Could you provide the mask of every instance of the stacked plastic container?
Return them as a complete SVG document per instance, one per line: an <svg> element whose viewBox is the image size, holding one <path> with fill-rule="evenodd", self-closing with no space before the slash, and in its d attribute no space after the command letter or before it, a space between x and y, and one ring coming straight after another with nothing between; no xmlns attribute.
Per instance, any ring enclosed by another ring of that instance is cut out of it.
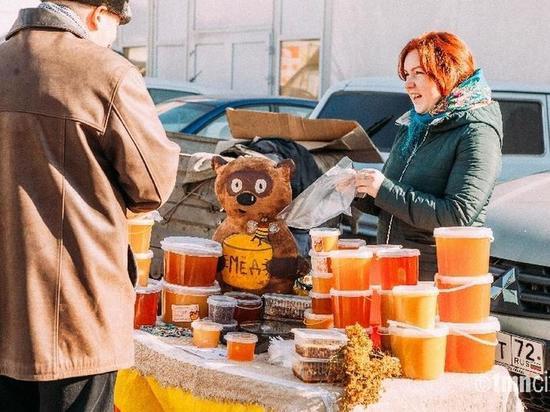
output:
<svg viewBox="0 0 550 412"><path fill-rule="evenodd" d="M438 273L435 277L436 285L439 289L439 317L442 325L448 326L447 346L445 368L447 372L483 373L491 369L495 361L495 347L497 343L496 334L501 329L497 318L489 317L490 309L490 290L493 278L489 271L490 244L494 238L491 229L480 227L449 227L434 229L434 236L436 240Z"/></svg>
<svg viewBox="0 0 550 412"><path fill-rule="evenodd" d="M222 254L222 248L220 243L206 239L194 237L169 237L161 241L161 246L164 252L164 277L162 285L162 318L164 322L183 327L190 327L193 321L207 317L208 313L208 298L213 295L219 295L221 291L219 284L215 281L217 269L218 259Z"/></svg>

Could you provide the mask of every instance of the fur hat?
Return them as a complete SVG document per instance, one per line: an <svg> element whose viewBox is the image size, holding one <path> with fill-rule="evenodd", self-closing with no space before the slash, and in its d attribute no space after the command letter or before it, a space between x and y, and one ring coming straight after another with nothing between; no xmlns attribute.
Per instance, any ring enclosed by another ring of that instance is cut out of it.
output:
<svg viewBox="0 0 550 412"><path fill-rule="evenodd" d="M119 16L120 16L122 25L129 23L132 17L131 8L130 10L129 0L68 0L84 4L96 6L101 6L103 5L107 7L109 11ZM43 2L47 1L51 1L55 2L55 0L40 0Z"/></svg>

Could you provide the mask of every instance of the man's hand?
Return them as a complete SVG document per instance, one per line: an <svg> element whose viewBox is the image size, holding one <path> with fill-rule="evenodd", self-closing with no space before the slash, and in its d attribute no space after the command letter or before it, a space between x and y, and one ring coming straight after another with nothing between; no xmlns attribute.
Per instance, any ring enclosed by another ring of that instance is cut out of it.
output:
<svg viewBox="0 0 550 412"><path fill-rule="evenodd" d="M375 199L381 186L385 178L385 177L379 170L375 169L364 169L357 172L356 179L356 188L358 196L367 194Z"/></svg>

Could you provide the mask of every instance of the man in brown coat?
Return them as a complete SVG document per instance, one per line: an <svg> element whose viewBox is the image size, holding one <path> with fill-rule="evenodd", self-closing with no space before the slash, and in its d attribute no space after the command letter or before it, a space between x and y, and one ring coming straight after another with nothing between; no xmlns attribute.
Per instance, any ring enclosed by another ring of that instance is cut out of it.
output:
<svg viewBox="0 0 550 412"><path fill-rule="evenodd" d="M126 211L147 212L156 209L166 200L174 187L180 148L168 140L137 69L107 47L115 40L117 27L130 19L128 0L55 0L43 3L37 8L21 10L18 19L0 47L0 345L0 411L112 411L115 371L133 365L133 314L135 293L128 272Z"/></svg>

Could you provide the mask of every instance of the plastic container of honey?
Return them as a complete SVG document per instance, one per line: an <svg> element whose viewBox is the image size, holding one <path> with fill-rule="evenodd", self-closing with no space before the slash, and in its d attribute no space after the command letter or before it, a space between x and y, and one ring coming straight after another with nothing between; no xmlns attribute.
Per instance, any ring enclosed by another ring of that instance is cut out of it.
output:
<svg viewBox="0 0 550 412"><path fill-rule="evenodd" d="M148 286L144 287L139 287L135 288L136 294L134 320L134 328L138 330L142 326L152 326L156 325L158 304L162 287L160 282L154 280L150 280Z"/></svg>
<svg viewBox="0 0 550 412"><path fill-rule="evenodd" d="M338 249L338 242L340 234L340 230L333 228L316 228L309 231L312 241L312 250L317 253L322 252L328 252Z"/></svg>
<svg viewBox="0 0 550 412"><path fill-rule="evenodd" d="M286 320L302 320L304 317L304 310L311 308L311 299L306 296L300 296L288 294L267 293L262 296L264 303L264 319L279 320L285 319Z"/></svg>
<svg viewBox="0 0 550 412"><path fill-rule="evenodd" d="M138 279L137 280L137 285L141 287L146 287L148 284L151 265L152 260L154 255L152 251L150 250L144 253L134 253L134 258L136 262Z"/></svg>
<svg viewBox="0 0 550 412"><path fill-rule="evenodd" d="M357 323L366 328L370 327L370 311L372 294L372 290L362 291L343 291L332 289L330 293L332 300L332 308L334 316L334 324L336 328L344 328Z"/></svg>
<svg viewBox="0 0 550 412"><path fill-rule="evenodd" d="M220 339L220 334L223 328L223 325L213 322L209 320L197 320L192 322L191 326L193 331L193 336L192 341L194 346L200 348L215 348L218 346Z"/></svg>
<svg viewBox="0 0 550 412"><path fill-rule="evenodd" d="M254 352L258 337L252 333L240 332L230 332L225 335L225 339L227 343L227 355L229 360L238 361L252 361L254 358Z"/></svg>
<svg viewBox="0 0 550 412"><path fill-rule="evenodd" d="M343 250L358 249L366 245L366 241L362 239L339 239L338 244L338 248L339 250Z"/></svg>
<svg viewBox="0 0 550 412"><path fill-rule="evenodd" d="M311 298L311 305L312 313L317 314L332 314L332 306L331 295L330 293L326 294L318 293L310 291L309 295Z"/></svg>
<svg viewBox="0 0 550 412"><path fill-rule="evenodd" d="M380 338L380 348L384 351L388 353L391 353L391 338L389 332L389 328L387 327L380 327L376 330Z"/></svg>
<svg viewBox="0 0 550 412"><path fill-rule="evenodd" d="M388 321L391 320L395 320L393 297L393 291L389 290L379 290L375 292L380 296L380 327L386 328L389 326Z"/></svg>
<svg viewBox="0 0 550 412"><path fill-rule="evenodd" d="M306 358L329 359L338 353L342 347L346 345L348 339L345 333L342 333L333 329L329 330L318 330L295 328L290 331L294 334L295 352L299 355Z"/></svg>
<svg viewBox="0 0 550 412"><path fill-rule="evenodd" d="M494 317L488 317L483 322L475 323L441 323L449 328L449 333L447 340L445 371L449 372L468 373L485 373L493 368L495 361L495 348L498 344L497 337L497 332L500 331L500 325L498 319Z"/></svg>
<svg viewBox="0 0 550 412"><path fill-rule="evenodd" d="M191 322L208 316L208 307L207 300L209 296L220 294L221 290L219 285L216 281L214 286L206 287L188 287L171 284L163 281L162 286L163 293L162 306L162 318L164 322L176 325L182 327L190 327Z"/></svg>
<svg viewBox="0 0 550 412"><path fill-rule="evenodd" d="M391 290L394 286L405 285L417 285L419 276L419 259L420 253L418 249L397 249L387 248L376 251L376 258L380 272L382 289L387 290Z"/></svg>
<svg viewBox="0 0 550 412"><path fill-rule="evenodd" d="M490 311L490 295L491 285L494 279L490 273L483 276L464 277L452 276L443 276L436 274L435 279L436 285L439 289L438 303L439 317L442 322L465 323L475 323L484 321L489 315Z"/></svg>
<svg viewBox="0 0 550 412"><path fill-rule="evenodd" d="M379 244L377 245L366 245L365 247L373 252L373 258L371 263L370 272L370 281L371 285L381 285L381 272L380 263L377 257L377 253L379 250L390 249L401 249L402 247L401 245Z"/></svg>
<svg viewBox="0 0 550 412"><path fill-rule="evenodd" d="M228 292L223 295L235 298L237 301L237 306L235 307L234 318L240 323L254 321L259 321L261 317L263 304L261 297L251 293L243 292Z"/></svg>
<svg viewBox="0 0 550 412"><path fill-rule="evenodd" d="M312 290L317 293L325 294L329 293L331 288L334 287L334 275L331 273L326 273L312 272L311 276L312 282Z"/></svg>
<svg viewBox="0 0 550 412"><path fill-rule="evenodd" d="M437 312L437 303L438 289L430 284L420 284L413 286L397 286L392 289L393 301L393 312L394 320L408 325L426 329L430 329L435 327L435 320Z"/></svg>
<svg viewBox="0 0 550 412"><path fill-rule="evenodd" d="M368 248L362 248L355 250L342 250L331 252L331 261L332 271L334 275L334 288L338 290L350 290L354 291L361 290L368 290L370 287L370 267L372 260L373 254Z"/></svg>
<svg viewBox="0 0 550 412"><path fill-rule="evenodd" d="M208 305L208 316L213 322L221 324L231 324L234 320L234 315L235 309L238 303L236 299L228 296L222 295L213 295L208 297L207 301Z"/></svg>
<svg viewBox="0 0 550 412"><path fill-rule="evenodd" d="M315 329L329 329L334 327L334 316L331 314L316 314L311 311L311 309L307 309L304 313L304 323L306 328Z"/></svg>
<svg viewBox="0 0 550 412"><path fill-rule="evenodd" d="M152 228L155 222L153 219L142 218L144 219L128 219L128 240L131 248L134 253L146 253L150 248L150 244L151 238Z"/></svg>
<svg viewBox="0 0 550 412"><path fill-rule="evenodd" d="M436 243L436 248L438 273L443 276L485 276L489 271L489 267L490 245L493 240L493 234L491 229L483 227L443 227L434 229L434 235Z"/></svg>
<svg viewBox="0 0 550 412"><path fill-rule="evenodd" d="M444 373L445 365L447 336L449 331L447 327L443 325L439 325L432 329L422 329L418 328L402 327L393 322L390 322L389 331L391 343L391 347L393 355L399 358L403 372L403 376L411 379L432 380L437 379Z"/></svg>
<svg viewBox="0 0 550 412"><path fill-rule="evenodd" d="M164 280L169 283L177 285L195 287L211 286L214 282L216 278L217 267L219 258L222 254L222 247L220 243L207 239L195 237L169 237L161 241L161 246L164 252Z"/></svg>
<svg viewBox="0 0 550 412"><path fill-rule="evenodd" d="M332 273L330 257L330 252L316 252L312 249L309 253L311 261L312 272L317 273Z"/></svg>

